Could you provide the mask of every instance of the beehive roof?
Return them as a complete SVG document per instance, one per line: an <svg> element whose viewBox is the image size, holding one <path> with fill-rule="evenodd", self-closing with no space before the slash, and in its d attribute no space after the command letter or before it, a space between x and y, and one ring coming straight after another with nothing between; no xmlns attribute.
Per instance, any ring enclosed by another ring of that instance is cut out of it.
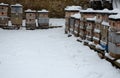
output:
<svg viewBox="0 0 120 78"><path fill-rule="evenodd" d="M109 18L112 19L116 19L114 20L120 19L120 13L119 13L115 15L110 15Z"/></svg>
<svg viewBox="0 0 120 78"><path fill-rule="evenodd" d="M87 8L86 10L80 10L80 12L86 13L87 11L87 13L91 12L95 12L96 11L91 8Z"/></svg>
<svg viewBox="0 0 120 78"><path fill-rule="evenodd" d="M27 10L24 11L26 12L36 12L36 10L27 9Z"/></svg>
<svg viewBox="0 0 120 78"><path fill-rule="evenodd" d="M65 11L80 11L81 7L82 6L67 6L65 9Z"/></svg>
<svg viewBox="0 0 120 78"><path fill-rule="evenodd" d="M8 6L8 4L2 3L0 3L1 6Z"/></svg>
<svg viewBox="0 0 120 78"><path fill-rule="evenodd" d="M120 12L120 10L118 9L110 10L106 8L102 10L93 10L92 8L88 8L85 10L80 10L81 13L108 13L109 14L116 13Z"/></svg>
<svg viewBox="0 0 120 78"><path fill-rule="evenodd" d="M48 10L44 9L40 10L37 12L50 12Z"/></svg>
<svg viewBox="0 0 120 78"><path fill-rule="evenodd" d="M22 5L20 4L16 4L14 5L10 5L13 6L21 6L22 8Z"/></svg>

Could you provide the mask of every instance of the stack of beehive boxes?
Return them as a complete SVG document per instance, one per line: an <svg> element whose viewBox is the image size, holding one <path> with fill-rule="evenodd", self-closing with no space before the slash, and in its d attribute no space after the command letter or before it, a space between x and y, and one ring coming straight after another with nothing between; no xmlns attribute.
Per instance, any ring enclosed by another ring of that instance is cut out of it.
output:
<svg viewBox="0 0 120 78"><path fill-rule="evenodd" d="M29 9L25 11L26 21L26 29L32 29L32 30L36 28L36 11L34 10Z"/></svg>
<svg viewBox="0 0 120 78"><path fill-rule="evenodd" d="M0 27L4 28L5 27L8 25L8 7L9 5L8 4L0 3Z"/></svg>
<svg viewBox="0 0 120 78"><path fill-rule="evenodd" d="M78 37L79 36L82 40L84 43L85 44L89 45L91 49L91 46L93 46L92 48L96 50L107 52L109 52L112 57L116 58L120 58L120 13L117 12L120 12L120 11L116 9L114 10L102 9L104 10L94 10L91 8L89 8L85 10L80 10L80 12L78 13L71 14L71 16L68 20L68 16L67 14L66 23L65 32L71 32L69 33L73 34ZM79 18L76 22L76 16L79 16ZM119 13L118 14L118 15L115 14Z"/></svg>

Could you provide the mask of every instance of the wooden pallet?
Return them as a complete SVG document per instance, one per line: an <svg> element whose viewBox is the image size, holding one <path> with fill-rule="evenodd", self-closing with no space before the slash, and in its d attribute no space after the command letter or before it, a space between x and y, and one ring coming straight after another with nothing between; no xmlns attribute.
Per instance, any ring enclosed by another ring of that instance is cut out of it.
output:
<svg viewBox="0 0 120 78"><path fill-rule="evenodd" d="M63 26L49 26L49 28L61 28Z"/></svg>

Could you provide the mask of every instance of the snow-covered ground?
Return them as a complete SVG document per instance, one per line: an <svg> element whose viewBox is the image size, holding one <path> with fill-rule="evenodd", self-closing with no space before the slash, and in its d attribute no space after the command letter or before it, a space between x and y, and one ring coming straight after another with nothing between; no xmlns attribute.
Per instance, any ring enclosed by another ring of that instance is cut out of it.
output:
<svg viewBox="0 0 120 78"><path fill-rule="evenodd" d="M91 50L87 47L82 45L82 43L77 42L75 37L70 37L69 39L65 33L64 35L64 27L62 28L51 29L45 30L32 30L34 31L28 30L4 30L0 29L0 78L120 78L120 70L114 67L108 62L104 60L101 60L94 51ZM64 20L60 19L61 22L59 22L58 18L57 20L53 19L55 23L64 25Z"/></svg>

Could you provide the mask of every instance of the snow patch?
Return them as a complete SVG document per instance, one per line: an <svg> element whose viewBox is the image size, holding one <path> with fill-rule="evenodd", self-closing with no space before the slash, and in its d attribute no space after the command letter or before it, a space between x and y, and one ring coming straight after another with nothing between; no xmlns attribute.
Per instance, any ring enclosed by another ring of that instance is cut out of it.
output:
<svg viewBox="0 0 120 78"><path fill-rule="evenodd" d="M93 39L99 41L100 39L94 36Z"/></svg>
<svg viewBox="0 0 120 78"><path fill-rule="evenodd" d="M37 11L40 12L47 12L45 13L50 12L48 10L44 9Z"/></svg>
<svg viewBox="0 0 120 78"><path fill-rule="evenodd" d="M95 27L94 32L96 33L100 33L102 31L100 29L96 29Z"/></svg>
<svg viewBox="0 0 120 78"><path fill-rule="evenodd" d="M0 3L0 6L8 6L10 4Z"/></svg>
<svg viewBox="0 0 120 78"><path fill-rule="evenodd" d="M16 4L14 5L10 5L13 6L18 6L22 7L22 5L20 4Z"/></svg>
<svg viewBox="0 0 120 78"><path fill-rule="evenodd" d="M75 18L77 19L80 19L81 18L81 14L80 13L76 13L76 14L70 16Z"/></svg>
<svg viewBox="0 0 120 78"><path fill-rule="evenodd" d="M67 11L80 11L81 8L82 10L81 6L68 6L64 9Z"/></svg>
<svg viewBox="0 0 120 78"><path fill-rule="evenodd" d="M103 47L98 44L97 43L96 48L101 50L105 50Z"/></svg>
<svg viewBox="0 0 120 78"><path fill-rule="evenodd" d="M92 17L94 18L88 18L85 20L91 21L95 21L96 20L96 16Z"/></svg>
<svg viewBox="0 0 120 78"><path fill-rule="evenodd" d="M101 24L105 26L110 26L109 23L110 22L103 21Z"/></svg>
<svg viewBox="0 0 120 78"><path fill-rule="evenodd" d="M26 12L37 12L34 10L28 9L26 10L24 11Z"/></svg>
<svg viewBox="0 0 120 78"><path fill-rule="evenodd" d="M110 15L109 18L112 19L120 19L120 13L119 13L115 15Z"/></svg>

